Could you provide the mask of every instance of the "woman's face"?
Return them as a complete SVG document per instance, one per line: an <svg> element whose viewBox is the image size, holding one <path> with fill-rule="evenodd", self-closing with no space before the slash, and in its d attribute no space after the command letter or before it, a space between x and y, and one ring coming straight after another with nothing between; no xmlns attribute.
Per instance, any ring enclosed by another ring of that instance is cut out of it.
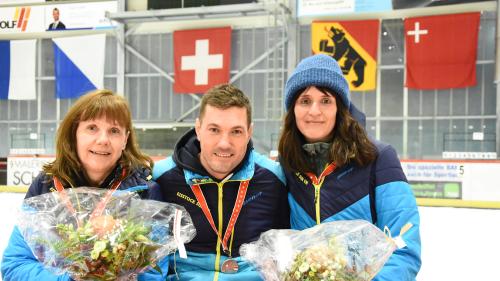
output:
<svg viewBox="0 0 500 281"><path fill-rule="evenodd" d="M98 185L109 175L119 160L126 145L129 133L124 127L115 122L111 122L104 117L101 117L96 119L79 122L76 133L77 147L77 153L80 161L87 175L91 181L91 184Z"/></svg>
<svg viewBox="0 0 500 281"><path fill-rule="evenodd" d="M331 133L335 126L337 109L336 100L333 95L321 92L318 88L311 86L301 93L295 103L294 108L296 123L299 130L304 136L308 143L327 141Z"/></svg>

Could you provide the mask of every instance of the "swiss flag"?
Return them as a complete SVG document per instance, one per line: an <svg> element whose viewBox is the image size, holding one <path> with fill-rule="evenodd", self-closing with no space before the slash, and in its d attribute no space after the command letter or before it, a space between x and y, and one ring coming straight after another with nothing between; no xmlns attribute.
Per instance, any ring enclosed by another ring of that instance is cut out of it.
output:
<svg viewBox="0 0 500 281"><path fill-rule="evenodd" d="M229 78L231 49L231 27L218 28L191 30L175 31L173 35L174 41L174 55L175 73L174 92L179 93L203 93L213 86L228 82Z"/></svg>
<svg viewBox="0 0 500 281"><path fill-rule="evenodd" d="M406 87L416 89L442 89L468 87L476 85L476 64L478 32L480 13L457 14L409 18L404 20L406 51Z"/></svg>

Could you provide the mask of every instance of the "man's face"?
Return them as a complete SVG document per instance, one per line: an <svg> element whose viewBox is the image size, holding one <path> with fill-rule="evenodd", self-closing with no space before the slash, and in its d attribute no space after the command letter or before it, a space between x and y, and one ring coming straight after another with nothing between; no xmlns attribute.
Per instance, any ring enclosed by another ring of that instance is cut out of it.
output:
<svg viewBox="0 0 500 281"><path fill-rule="evenodd" d="M58 21L59 19L59 11L57 10L53 10L53 17L54 21Z"/></svg>
<svg viewBox="0 0 500 281"><path fill-rule="evenodd" d="M200 158L201 163L210 175L218 179L222 179L228 175L243 159L247 150L247 146L252 134L253 128L253 124L248 127L246 108L235 107L231 107L227 109L220 109L207 104L203 116L196 120L196 125L195 129L201 147Z"/></svg>

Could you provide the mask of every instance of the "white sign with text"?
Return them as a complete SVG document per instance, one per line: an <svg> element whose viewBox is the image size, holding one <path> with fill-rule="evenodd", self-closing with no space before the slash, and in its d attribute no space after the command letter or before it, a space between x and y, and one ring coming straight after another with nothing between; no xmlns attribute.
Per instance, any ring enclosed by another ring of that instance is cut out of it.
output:
<svg viewBox="0 0 500 281"><path fill-rule="evenodd" d="M30 186L33 180L42 170L44 164L54 160L54 157L7 157L7 186Z"/></svg>
<svg viewBox="0 0 500 281"><path fill-rule="evenodd" d="M464 172L464 165L459 163L445 162L402 162L402 167L409 181L414 181L447 182L461 182Z"/></svg>

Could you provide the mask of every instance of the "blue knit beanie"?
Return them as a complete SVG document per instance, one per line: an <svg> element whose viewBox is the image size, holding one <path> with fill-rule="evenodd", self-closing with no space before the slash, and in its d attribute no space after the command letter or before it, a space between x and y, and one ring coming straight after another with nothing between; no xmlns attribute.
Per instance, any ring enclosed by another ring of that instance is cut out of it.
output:
<svg viewBox="0 0 500 281"><path fill-rule="evenodd" d="M329 56L324 54L319 54L303 59L297 66L294 71L288 79L285 88L285 104L286 110L290 109L294 100L299 93L299 91L310 86L315 86L328 88L339 96L345 106L350 110L350 96L349 87L336 60Z"/></svg>

